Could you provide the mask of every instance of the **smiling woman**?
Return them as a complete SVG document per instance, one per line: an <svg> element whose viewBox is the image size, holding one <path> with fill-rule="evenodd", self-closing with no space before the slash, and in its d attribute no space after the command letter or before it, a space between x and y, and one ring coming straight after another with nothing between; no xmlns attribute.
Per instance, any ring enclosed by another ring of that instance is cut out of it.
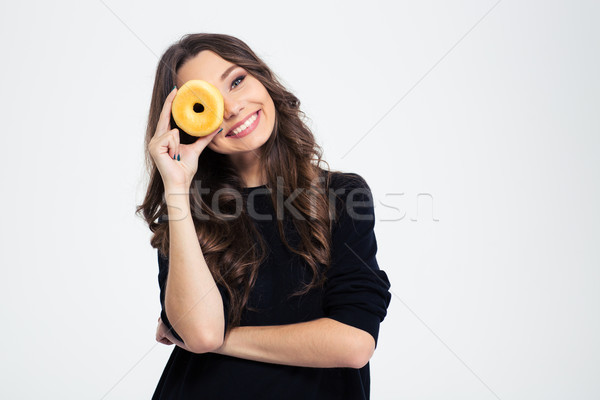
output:
<svg viewBox="0 0 600 400"><path fill-rule="evenodd" d="M370 188L360 175L321 168L322 152L304 121L299 100L282 86L271 71L244 42L231 36L219 34L189 34L168 48L158 64L145 139L147 168L151 177L144 202L137 209L153 233L151 244L157 251L161 308L156 335L157 342L175 346L154 392L153 399L369 399L370 390L369 361L377 345L378 333L391 299L390 281L377 264L374 209ZM223 97L224 111L221 125L210 134L194 138L176 125L170 110L178 88L192 80L202 80L216 87Z"/></svg>

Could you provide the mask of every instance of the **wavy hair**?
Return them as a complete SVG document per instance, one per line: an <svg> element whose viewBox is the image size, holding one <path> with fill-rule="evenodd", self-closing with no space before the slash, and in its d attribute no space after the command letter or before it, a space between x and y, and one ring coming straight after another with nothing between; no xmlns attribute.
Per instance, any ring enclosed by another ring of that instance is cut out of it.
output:
<svg viewBox="0 0 600 400"><path fill-rule="evenodd" d="M322 169L322 150L304 121L306 116L300 109L300 100L285 88L266 64L240 39L222 34L197 33L185 35L166 50L158 64L151 100L145 138L145 161L149 182L143 203L136 208L136 214L141 215L153 233L150 241L152 246L165 256L169 254L169 225L159 220L167 215L163 181L148 149L148 145L154 134L164 102L176 81L176 73L183 64L204 50L211 50L227 61L242 67L264 85L275 104L275 124L271 136L259 150L259 163L266 176L276 214L279 234L285 246L304 260L312 272L312 280L290 296L302 295L325 282L323 266L330 266L331 259L332 209L327 195L331 171ZM206 147L199 156L197 172L190 187L190 206L197 236L207 264L215 282L224 286L229 295L228 330L240 324L242 313L247 304L251 290L256 281L260 264L266 259L267 247L245 208L240 211L237 206L243 182L227 155L218 153ZM301 214L292 217L277 199L278 193ZM291 222L297 235L291 242L286 236L284 227ZM189 144L197 140L180 129L180 143ZM218 208L211 207L216 191ZM200 182L209 192L198 190ZM171 117L171 128L178 127ZM295 193L297 188L302 188L299 194Z"/></svg>

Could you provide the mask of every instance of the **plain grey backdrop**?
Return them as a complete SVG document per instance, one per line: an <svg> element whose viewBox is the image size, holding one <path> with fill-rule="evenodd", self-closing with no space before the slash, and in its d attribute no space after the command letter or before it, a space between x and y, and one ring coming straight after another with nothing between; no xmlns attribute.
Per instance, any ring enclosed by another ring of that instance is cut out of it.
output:
<svg viewBox="0 0 600 400"><path fill-rule="evenodd" d="M154 342L159 309L156 251L150 247L148 227L133 212L144 196L143 140L155 70L161 52L187 32L229 33L246 41L298 97L331 168L362 174L374 193L379 263L391 279L393 296L371 365L372 399L596 399L600 397L600 282L599 225L600 139L599 94L600 4L593 1L348 1L259 2L36 1L0 4L2 151L0 170L2 182L0 240L2 255L0 397L14 399L150 399L172 348Z"/></svg>

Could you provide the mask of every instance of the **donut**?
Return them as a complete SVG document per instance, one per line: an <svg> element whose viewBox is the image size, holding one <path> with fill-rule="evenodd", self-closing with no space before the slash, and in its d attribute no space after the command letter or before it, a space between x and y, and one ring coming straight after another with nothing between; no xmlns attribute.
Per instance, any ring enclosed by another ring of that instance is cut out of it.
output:
<svg viewBox="0 0 600 400"><path fill-rule="evenodd" d="M223 120L224 106L223 97L217 88L208 82L201 80L189 80L178 91L172 103L172 116L178 126L183 130L190 135L199 137L208 135L216 130L221 124Z"/></svg>

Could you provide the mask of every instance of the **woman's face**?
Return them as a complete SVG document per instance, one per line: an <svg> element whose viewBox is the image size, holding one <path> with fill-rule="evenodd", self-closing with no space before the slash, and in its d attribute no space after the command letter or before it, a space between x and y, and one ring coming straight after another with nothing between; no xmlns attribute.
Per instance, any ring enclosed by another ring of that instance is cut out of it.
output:
<svg viewBox="0 0 600 400"><path fill-rule="evenodd" d="M224 112L223 121L220 127L223 131L215 136L208 145L211 150L223 154L241 153L250 151L254 152L267 141L273 131L275 118L275 109L273 101L263 84L251 75L243 68L229 62L210 50L204 50L183 64L177 72L177 86L180 87L189 80L198 79L209 82L219 90L224 100ZM253 121L248 127L242 126L236 130L234 127L247 123L245 121Z"/></svg>

